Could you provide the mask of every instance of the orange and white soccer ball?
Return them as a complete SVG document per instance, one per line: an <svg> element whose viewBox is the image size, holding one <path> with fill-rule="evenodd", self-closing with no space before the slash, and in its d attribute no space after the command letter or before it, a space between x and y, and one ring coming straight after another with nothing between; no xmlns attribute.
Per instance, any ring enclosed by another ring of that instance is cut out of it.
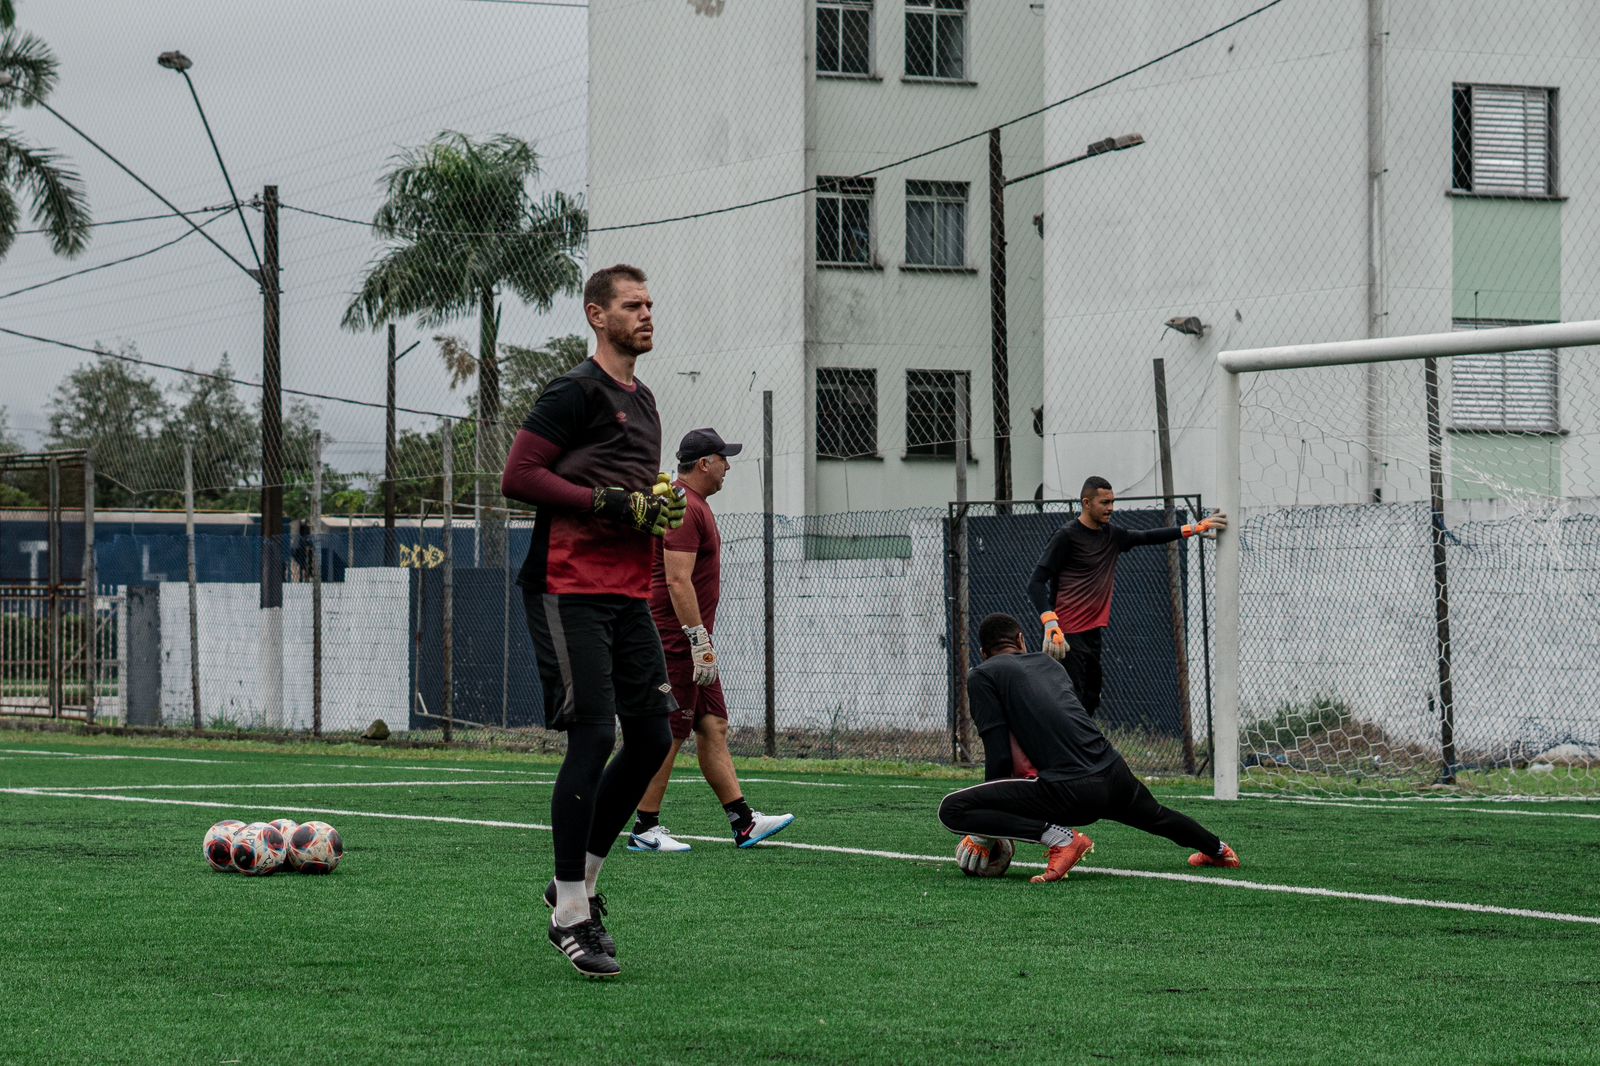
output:
<svg viewBox="0 0 1600 1066"><path fill-rule="evenodd" d="M248 825L237 832L231 853L234 867L245 876L264 876L272 873L285 863L287 856L287 843L279 830L270 824L257 822Z"/></svg>
<svg viewBox="0 0 1600 1066"><path fill-rule="evenodd" d="M340 834L334 827L325 822L312 820L298 825L288 840L288 859L290 867L304 874L325 874L333 872L341 862L344 850Z"/></svg>
<svg viewBox="0 0 1600 1066"><path fill-rule="evenodd" d="M238 831L246 827L244 822L234 819L227 819L216 823L206 832L203 845L203 856L212 869L218 872L235 872L231 851Z"/></svg>

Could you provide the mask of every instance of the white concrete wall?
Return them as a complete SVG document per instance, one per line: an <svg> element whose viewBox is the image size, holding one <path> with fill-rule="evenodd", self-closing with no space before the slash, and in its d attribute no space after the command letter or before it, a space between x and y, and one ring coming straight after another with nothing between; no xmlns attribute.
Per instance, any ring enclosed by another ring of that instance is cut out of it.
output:
<svg viewBox="0 0 1600 1066"><path fill-rule="evenodd" d="M874 515L878 531L911 537L911 559L806 560L803 518L778 518L775 530L775 584L777 604L776 713L779 728L938 731L946 728L948 709L948 669L944 643L945 623L943 534L939 521L910 515ZM765 721L762 550L758 516L744 515L725 521L722 596L715 637L732 725L745 730L761 730Z"/></svg>
<svg viewBox="0 0 1600 1066"><path fill-rule="evenodd" d="M698 5L620 0L598 0L590 4L589 205L592 230L712 210L804 188L804 102L809 14L805 4L783 3ZM640 361L639 375L654 391L663 419L663 464L668 464L686 430L712 424L727 440L745 443L724 497L740 509L760 509L761 391L775 391L777 509L802 511L806 428L801 403L806 198L796 196L763 206L691 221L591 234L587 270L627 261L647 271L657 316L656 349Z"/></svg>
<svg viewBox="0 0 1600 1066"><path fill-rule="evenodd" d="M1355 718L1379 726L1391 740L1438 748L1437 706L1428 702L1438 690L1433 574L1427 505L1418 503L1377 507L1302 507L1263 512L1250 518L1244 533L1241 621L1241 717L1244 724L1270 717L1282 704L1303 704L1328 694L1347 702ZM1462 753L1538 749L1566 740L1600 743L1600 708L1592 698L1600 686L1600 535L1593 520L1559 511L1536 519L1488 503L1449 505L1449 594L1457 746ZM1600 500L1581 503L1592 514Z"/></svg>
<svg viewBox="0 0 1600 1066"><path fill-rule="evenodd" d="M407 730L409 697L408 570L363 567L346 571L346 581L323 584L323 727L327 732L360 730L380 718L394 731ZM266 722L261 683L259 588L255 584L201 583L197 591L202 714L206 724L219 717L241 726L259 727ZM312 656L311 585L295 582L284 586L283 629L284 727L290 730L310 730L312 721ZM160 584L161 640L161 712L164 723L182 724L192 721L187 588L181 581Z"/></svg>
<svg viewBox="0 0 1600 1066"><path fill-rule="evenodd" d="M1111 132L1141 132L1144 146L1063 169L1045 177L1046 245L1044 289L1046 433L1044 467L1047 494L1075 496L1085 474L1105 475L1123 492L1151 491L1158 483L1151 359L1166 359L1177 488L1213 496L1214 355L1221 349L1360 336L1365 328L1364 190L1365 150L1362 4L1343 1L1261 16L1220 39L1046 115L1044 153L1050 160L1080 153L1088 142ZM1246 12L1241 0L1210 0L1184 5L1132 0L1112 8L1046 5L1046 98L1053 101L1121 72L1135 59L1158 55ZM1198 315L1209 329L1201 339L1164 330L1168 317Z"/></svg>

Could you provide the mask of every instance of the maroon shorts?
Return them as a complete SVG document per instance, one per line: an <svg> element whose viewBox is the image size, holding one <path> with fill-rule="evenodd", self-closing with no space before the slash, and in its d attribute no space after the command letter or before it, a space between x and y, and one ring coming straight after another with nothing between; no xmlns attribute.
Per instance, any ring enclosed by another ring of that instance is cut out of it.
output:
<svg viewBox="0 0 1600 1066"><path fill-rule="evenodd" d="M711 716L727 720L728 715L720 679L707 686L694 684L694 666L686 641L681 647L667 650L667 671L675 709L668 719L673 737L680 740L688 738L701 717Z"/></svg>

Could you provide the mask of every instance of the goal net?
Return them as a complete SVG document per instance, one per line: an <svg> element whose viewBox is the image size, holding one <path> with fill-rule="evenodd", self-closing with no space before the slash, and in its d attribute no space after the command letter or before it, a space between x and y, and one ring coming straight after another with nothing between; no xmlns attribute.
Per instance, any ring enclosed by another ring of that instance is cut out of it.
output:
<svg viewBox="0 0 1600 1066"><path fill-rule="evenodd" d="M1247 792L1553 795L1600 793L1600 350L1600 322L1510 326L1473 322L1448 333L1223 353L1219 358L1219 490L1236 524L1218 545L1217 789L1219 797Z"/></svg>

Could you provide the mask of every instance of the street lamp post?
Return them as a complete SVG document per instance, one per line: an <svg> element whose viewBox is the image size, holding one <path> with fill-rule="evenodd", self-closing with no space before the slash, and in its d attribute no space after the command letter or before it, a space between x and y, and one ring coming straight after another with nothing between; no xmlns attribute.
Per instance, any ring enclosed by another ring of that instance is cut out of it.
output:
<svg viewBox="0 0 1600 1066"><path fill-rule="evenodd" d="M283 555L282 550L284 468L282 417L279 238L278 223L279 199L277 185L264 186L260 202L263 218L263 238L259 254L229 173L189 72L194 62L179 50L160 53L157 65L181 74L189 90L257 265L255 269L244 268L258 283L263 299L263 350L261 428L262 481L260 499L262 547L260 581L262 692L267 723L274 727L283 725L282 646Z"/></svg>
<svg viewBox="0 0 1600 1066"><path fill-rule="evenodd" d="M994 497L1002 506L1013 497L1010 455L1010 410L1006 291L1006 237L1004 191L1005 187L1108 152L1122 151L1145 142L1141 134L1133 133L1104 139L1089 144L1084 153L1009 179L1004 177L1001 132L999 127L989 130L988 145L990 216L991 358L994 477Z"/></svg>
<svg viewBox="0 0 1600 1066"><path fill-rule="evenodd" d="M396 352L396 326L391 322L387 328L387 368L385 465L383 494L385 538L384 543L384 565L390 567L398 565L398 546L395 527L396 515L397 444L396 435L396 367L400 359L420 345L421 341L415 341L403 351Z"/></svg>

